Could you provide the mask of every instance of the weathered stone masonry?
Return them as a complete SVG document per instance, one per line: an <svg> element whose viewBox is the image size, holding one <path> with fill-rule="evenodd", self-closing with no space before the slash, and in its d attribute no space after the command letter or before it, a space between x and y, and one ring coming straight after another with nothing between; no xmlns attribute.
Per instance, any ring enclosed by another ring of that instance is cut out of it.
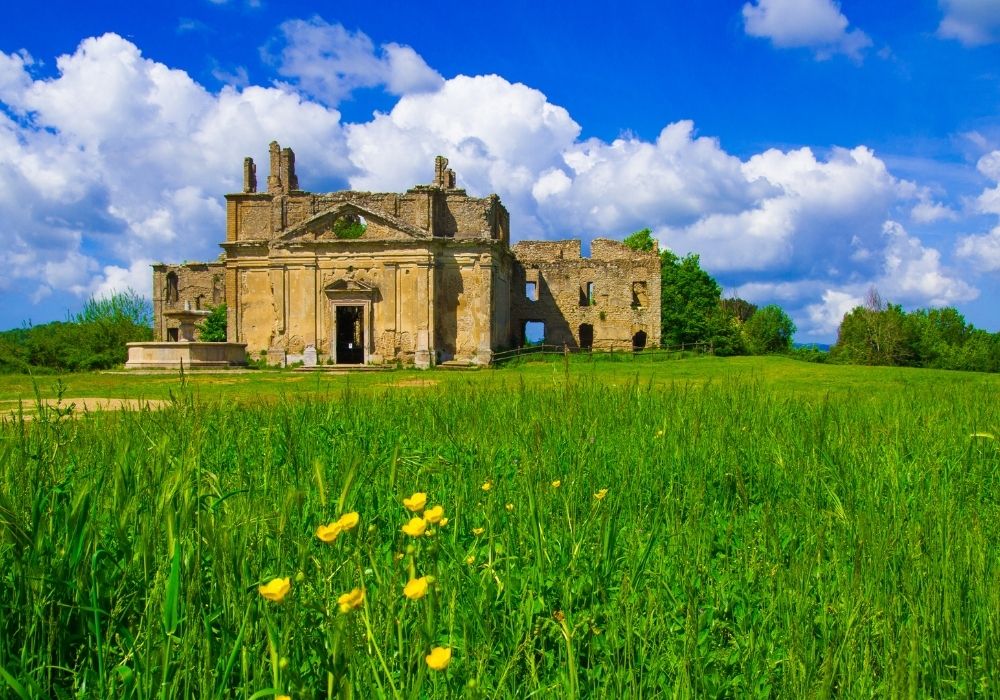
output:
<svg viewBox="0 0 1000 700"><path fill-rule="evenodd" d="M635 253L616 241L594 240L591 258L580 258L580 241L522 242L510 248L510 217L496 194L476 199L455 186L455 175L443 157L436 158L434 182L399 193L341 192L318 194L298 190L294 152L272 142L266 192L257 192L256 166L249 157L244 163L244 187L241 193L227 195L226 239L218 262L154 266L154 308L157 339L170 340L172 331L162 312L190 303L193 309L227 302L229 340L247 343L250 357L268 356L272 362L307 357L344 364L402 362L422 366L442 362L488 363L493 352L523 343L525 321L542 321L547 343L600 348L656 345L659 337L659 265L657 255ZM527 299L527 282L534 282L538 300Z"/></svg>

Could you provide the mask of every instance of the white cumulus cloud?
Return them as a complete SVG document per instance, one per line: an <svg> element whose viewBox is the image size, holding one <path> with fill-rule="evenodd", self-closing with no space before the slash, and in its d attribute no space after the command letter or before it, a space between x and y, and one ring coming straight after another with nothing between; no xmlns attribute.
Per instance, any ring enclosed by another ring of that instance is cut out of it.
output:
<svg viewBox="0 0 1000 700"><path fill-rule="evenodd" d="M959 238L956 248L956 255L965 260L975 269L981 272L1000 272L1000 224L985 234L966 235ZM982 213L1000 216L1000 150L988 153L979 159L977 169L986 177L995 182L995 186L984 189L975 201L976 209Z"/></svg>
<svg viewBox="0 0 1000 700"><path fill-rule="evenodd" d="M871 40L862 30L849 28L849 22L835 0L754 0L743 5L742 12L746 34L751 36L769 39L776 48L807 48L813 50L817 58L824 59L840 52L855 61L862 60L864 50L873 45Z"/></svg>
<svg viewBox="0 0 1000 700"><path fill-rule="evenodd" d="M938 0L944 15L938 28L938 35L944 38L955 39L967 46L975 46L992 43L1000 40L1000 4L995 0Z"/></svg>
<svg viewBox="0 0 1000 700"><path fill-rule="evenodd" d="M370 37L360 31L351 32L339 24L331 24L317 16L308 20L294 19L282 23L279 29L280 37L263 51L264 58L276 66L278 74L288 79L305 93L330 105L335 105L357 88L384 86L389 93L397 95L436 90L443 82L443 78L426 63L412 48L394 43L385 44L377 51Z"/></svg>
<svg viewBox="0 0 1000 700"><path fill-rule="evenodd" d="M345 179L352 167L346 156L339 113L279 88L226 88L213 95L183 72L144 57L134 44L113 33L84 40L74 53L58 57L56 77L35 80L24 53L0 54L0 101L18 120L0 112L0 215L6 224L0 231L0 260L11 273L4 286L19 281L37 284L36 298L56 288L86 296L109 280L108 266L132 269L135 260L216 257L225 219L220 193L241 188L242 158L248 154L263 155L270 140L277 138L309 150L313 169ZM149 276L140 291L148 293Z"/></svg>

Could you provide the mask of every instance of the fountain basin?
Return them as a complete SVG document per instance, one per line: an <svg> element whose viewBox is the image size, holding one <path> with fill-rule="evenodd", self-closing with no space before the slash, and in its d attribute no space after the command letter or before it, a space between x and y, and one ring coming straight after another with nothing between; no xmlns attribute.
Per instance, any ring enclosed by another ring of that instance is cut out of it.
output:
<svg viewBox="0 0 1000 700"><path fill-rule="evenodd" d="M246 365L246 344L226 342L185 342L144 342L128 343L128 360L125 365L125 369L215 369Z"/></svg>

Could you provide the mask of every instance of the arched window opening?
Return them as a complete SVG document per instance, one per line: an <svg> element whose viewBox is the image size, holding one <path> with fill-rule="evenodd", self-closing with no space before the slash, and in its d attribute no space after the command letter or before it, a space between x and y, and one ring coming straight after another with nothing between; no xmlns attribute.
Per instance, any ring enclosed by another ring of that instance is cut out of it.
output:
<svg viewBox="0 0 1000 700"><path fill-rule="evenodd" d="M633 335L632 342L634 352L640 352L645 348L647 340L647 336L646 332L641 330Z"/></svg>

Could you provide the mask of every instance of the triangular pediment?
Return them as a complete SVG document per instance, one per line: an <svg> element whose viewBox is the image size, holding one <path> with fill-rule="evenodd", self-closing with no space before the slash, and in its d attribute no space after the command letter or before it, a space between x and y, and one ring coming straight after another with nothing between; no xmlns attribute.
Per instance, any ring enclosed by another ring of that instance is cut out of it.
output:
<svg viewBox="0 0 1000 700"><path fill-rule="evenodd" d="M287 229L272 244L281 247L318 243L356 242L391 240L409 241L432 238L429 233L404 221L393 215L351 202L341 202ZM361 224L363 228L359 235L357 224Z"/></svg>
<svg viewBox="0 0 1000 700"><path fill-rule="evenodd" d="M339 278L324 287L324 292L373 292L374 288L370 285L352 278Z"/></svg>

